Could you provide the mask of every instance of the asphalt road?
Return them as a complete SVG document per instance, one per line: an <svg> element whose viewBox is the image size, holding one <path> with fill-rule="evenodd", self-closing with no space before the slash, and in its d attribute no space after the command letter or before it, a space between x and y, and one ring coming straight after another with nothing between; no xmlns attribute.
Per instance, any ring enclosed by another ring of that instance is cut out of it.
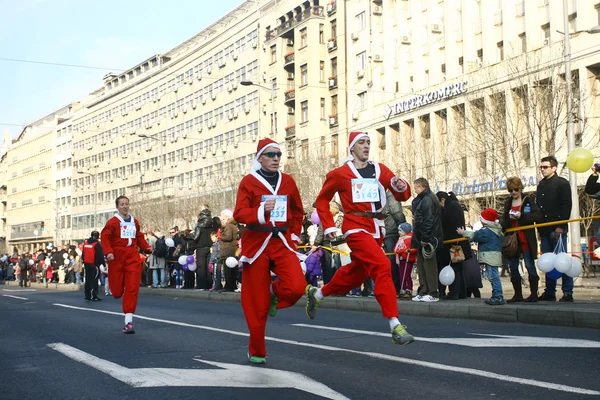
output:
<svg viewBox="0 0 600 400"><path fill-rule="evenodd" d="M600 330L486 322L482 321L412 317L400 318L418 341L407 346L392 345L386 320L375 314L322 309L314 322L308 319L300 307L283 310L267 324L268 365L251 367L247 361L247 331L240 304L151 296L141 297L134 323L137 334L124 336L120 331L123 325L120 300L109 298L97 303L85 303L80 292L21 291L0 289L0 367L4 383L0 397L7 400L48 398L69 399L141 399L145 400L184 399L315 399L324 398L375 399L420 398L469 399L600 399ZM484 335L519 336L511 338Z"/></svg>

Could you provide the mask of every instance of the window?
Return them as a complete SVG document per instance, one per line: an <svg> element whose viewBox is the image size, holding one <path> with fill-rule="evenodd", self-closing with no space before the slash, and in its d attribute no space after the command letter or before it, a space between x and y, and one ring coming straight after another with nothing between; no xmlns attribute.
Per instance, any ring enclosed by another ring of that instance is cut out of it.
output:
<svg viewBox="0 0 600 400"><path fill-rule="evenodd" d="M569 32L572 33L576 32L577 28L577 14L576 12L569 15L568 20L569 28Z"/></svg>
<svg viewBox="0 0 600 400"><path fill-rule="evenodd" d="M366 25L365 13L364 11L355 16L355 28L354 32L358 32L364 29L365 29Z"/></svg>
<svg viewBox="0 0 600 400"><path fill-rule="evenodd" d="M277 61L276 50L276 45L272 45L270 48L270 52L271 58L270 63L275 63Z"/></svg>
<svg viewBox="0 0 600 400"><path fill-rule="evenodd" d="M307 64L305 64L300 67L301 77L301 86L306 86L308 83L308 77Z"/></svg>
<svg viewBox="0 0 600 400"><path fill-rule="evenodd" d="M357 95L356 104L356 108L355 106L356 111L361 111L366 109L366 92L362 92Z"/></svg>
<svg viewBox="0 0 600 400"><path fill-rule="evenodd" d="M320 74L319 76L320 82L324 82L325 80L325 63L324 61L320 61Z"/></svg>
<svg viewBox="0 0 600 400"><path fill-rule="evenodd" d="M600 25L600 3L599 3L594 6L596 11L597 22L596 25Z"/></svg>
<svg viewBox="0 0 600 400"><path fill-rule="evenodd" d="M542 36L544 41L548 40L549 42L550 38L550 23L547 23L541 26L542 32Z"/></svg>
<svg viewBox="0 0 600 400"><path fill-rule="evenodd" d="M504 60L504 50L503 41L501 41L497 43L497 60L500 61Z"/></svg>
<svg viewBox="0 0 600 400"><path fill-rule="evenodd" d="M527 42L526 33L523 33L519 35L520 50L522 54L527 52Z"/></svg>
<svg viewBox="0 0 600 400"><path fill-rule="evenodd" d="M477 62L482 63L483 61L483 49L478 49L477 52Z"/></svg>
<svg viewBox="0 0 600 400"><path fill-rule="evenodd" d="M308 101L304 101L302 102L301 103L301 122L308 122Z"/></svg>
<svg viewBox="0 0 600 400"><path fill-rule="evenodd" d="M319 24L319 43L324 43L324 24Z"/></svg>
<svg viewBox="0 0 600 400"><path fill-rule="evenodd" d="M307 28L304 28L300 30L300 37L301 41L300 46L302 48L308 45L307 30Z"/></svg>
<svg viewBox="0 0 600 400"><path fill-rule="evenodd" d="M320 101L320 117L323 121L325 118L325 98L321 98Z"/></svg>
<svg viewBox="0 0 600 400"><path fill-rule="evenodd" d="M304 158L308 158L309 152L308 153L309 147L308 139L305 139L301 141L301 149L302 157Z"/></svg>
<svg viewBox="0 0 600 400"><path fill-rule="evenodd" d="M331 114L333 115L337 115L338 111L338 99L337 95L335 95L331 97Z"/></svg>
<svg viewBox="0 0 600 400"><path fill-rule="evenodd" d="M356 71L364 71L366 68L367 57L366 56L366 52L362 52L356 55Z"/></svg>
<svg viewBox="0 0 600 400"><path fill-rule="evenodd" d="M331 30L331 38L334 38L334 40L337 36L337 22L336 20L332 20L330 24Z"/></svg>
<svg viewBox="0 0 600 400"><path fill-rule="evenodd" d="M331 59L331 76L337 76L337 57Z"/></svg>

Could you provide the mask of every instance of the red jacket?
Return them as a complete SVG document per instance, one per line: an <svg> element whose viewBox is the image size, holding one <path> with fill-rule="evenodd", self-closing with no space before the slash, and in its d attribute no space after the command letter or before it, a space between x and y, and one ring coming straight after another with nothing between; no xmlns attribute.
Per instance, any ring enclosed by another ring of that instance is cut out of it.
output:
<svg viewBox="0 0 600 400"><path fill-rule="evenodd" d="M412 232L399 238L395 247L394 251L396 254L396 261L399 266L401 261L408 261L408 263L415 263L418 250L416 249L411 249Z"/></svg>
<svg viewBox="0 0 600 400"><path fill-rule="evenodd" d="M410 185L404 180L407 188L403 191L399 191L390 184L395 175L384 164L368 161L375 165L375 176L379 183L379 193L381 208L377 209L374 202L354 203L352 199L352 189L351 180L363 178L352 163L348 162L328 173L322 189L317 198L316 203L317 210L325 235L337 232L329 204L335 193L339 193L344 215L342 226L344 237L360 231L368 233L377 238L381 237L381 227L383 227L383 219L377 219L351 215L352 211L381 213L386 203L386 190L390 190L397 201L407 201L411 196Z"/></svg>
<svg viewBox="0 0 600 400"><path fill-rule="evenodd" d="M294 180L290 175L279 172L280 176L277 189L273 190L270 184L256 172L252 172L243 178L239 185L233 218L238 222L248 225L271 227L282 227L287 226L286 234L280 233L279 235L286 247L295 252L297 248L293 245L293 241L298 242L302 227L304 212L299 192ZM240 262L252 263L262 253L273 233L271 232L253 230L246 228L243 232L241 240L243 244ZM270 222L270 215L264 216L264 203L262 199L262 195L287 195L287 222Z"/></svg>
<svg viewBox="0 0 600 400"><path fill-rule="evenodd" d="M101 244L105 255L112 253L116 258L118 255L120 250L132 246L136 246L146 252L151 252L151 247L144 238L144 234L140 230L140 226L138 220L131 216L135 224L136 230L136 235L135 239L121 239L120 226L121 221L119 216L115 215L107 221L107 222L101 233Z"/></svg>

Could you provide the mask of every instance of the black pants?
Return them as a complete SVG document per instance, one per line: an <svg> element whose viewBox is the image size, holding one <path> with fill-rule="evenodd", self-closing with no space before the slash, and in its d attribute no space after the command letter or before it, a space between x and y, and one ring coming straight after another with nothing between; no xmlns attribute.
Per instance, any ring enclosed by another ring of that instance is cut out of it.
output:
<svg viewBox="0 0 600 400"><path fill-rule="evenodd" d="M397 294L399 294L401 287L399 268L396 262L396 258L395 254L387 256L391 264L391 268L392 278L395 288ZM387 253L394 253L395 246L400 236L390 236L384 238L383 245L384 251Z"/></svg>
<svg viewBox="0 0 600 400"><path fill-rule="evenodd" d="M328 250L322 248L323 254L321 261L322 273L323 283L326 284L332 279L335 272L333 266L333 262L332 253Z"/></svg>
<svg viewBox="0 0 600 400"><path fill-rule="evenodd" d="M227 291L235 291L237 288L237 277L239 269L239 267L237 266L233 268L230 268L226 266L224 260L223 261L223 267L225 278L225 285L224 289Z"/></svg>
<svg viewBox="0 0 600 400"><path fill-rule="evenodd" d="M212 280L210 279L210 275L208 271L208 267L210 256L210 247L204 247L196 249L196 261L197 265L196 274L196 289L210 289L212 285Z"/></svg>
<svg viewBox="0 0 600 400"><path fill-rule="evenodd" d="M26 271L21 271L19 285L21 287L27 287L28 279L28 270L24 270Z"/></svg>
<svg viewBox="0 0 600 400"><path fill-rule="evenodd" d="M97 298L98 294L98 287L99 269L92 264L84 264L85 276L84 292L84 296L86 300L90 300L94 298Z"/></svg>
<svg viewBox="0 0 600 400"><path fill-rule="evenodd" d="M451 263L450 265L453 270L455 274L455 279L453 283L449 287L448 296L454 299L461 298L463 299L466 298L466 283L463 271L463 261L458 263Z"/></svg>

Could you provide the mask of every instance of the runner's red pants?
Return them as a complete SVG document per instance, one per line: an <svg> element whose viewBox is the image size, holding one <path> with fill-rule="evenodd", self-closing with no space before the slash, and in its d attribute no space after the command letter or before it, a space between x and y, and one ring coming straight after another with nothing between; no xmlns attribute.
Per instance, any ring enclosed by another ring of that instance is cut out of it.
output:
<svg viewBox="0 0 600 400"><path fill-rule="evenodd" d="M251 356L266 357L265 332L271 298L270 292L271 278L269 267L270 260L274 261L275 267L274 272L279 278L272 283L273 291L278 299L277 309L289 307L295 304L304 294L306 283L297 255L284 246L282 241L278 239L272 239L259 257L251 264L243 263L243 286L241 294L242 307L250 333L249 352Z"/></svg>
<svg viewBox="0 0 600 400"><path fill-rule="evenodd" d="M123 297L122 302L122 308L124 313L135 313L136 309L140 284L141 278L141 265L139 255L136 246L129 246L124 248L120 248L113 253L115 259L109 263L109 286L112 293L113 297L117 299Z"/></svg>
<svg viewBox="0 0 600 400"><path fill-rule="evenodd" d="M398 311L395 287L392 279L390 261L381 249L382 239L375 239L372 235L362 232L350 234L345 240L351 251L351 258L352 262L336 271L331 281L321 289L324 296L347 294L351 290L362 285L368 275L375 283L374 295L381 307L383 316L389 318L398 317Z"/></svg>

